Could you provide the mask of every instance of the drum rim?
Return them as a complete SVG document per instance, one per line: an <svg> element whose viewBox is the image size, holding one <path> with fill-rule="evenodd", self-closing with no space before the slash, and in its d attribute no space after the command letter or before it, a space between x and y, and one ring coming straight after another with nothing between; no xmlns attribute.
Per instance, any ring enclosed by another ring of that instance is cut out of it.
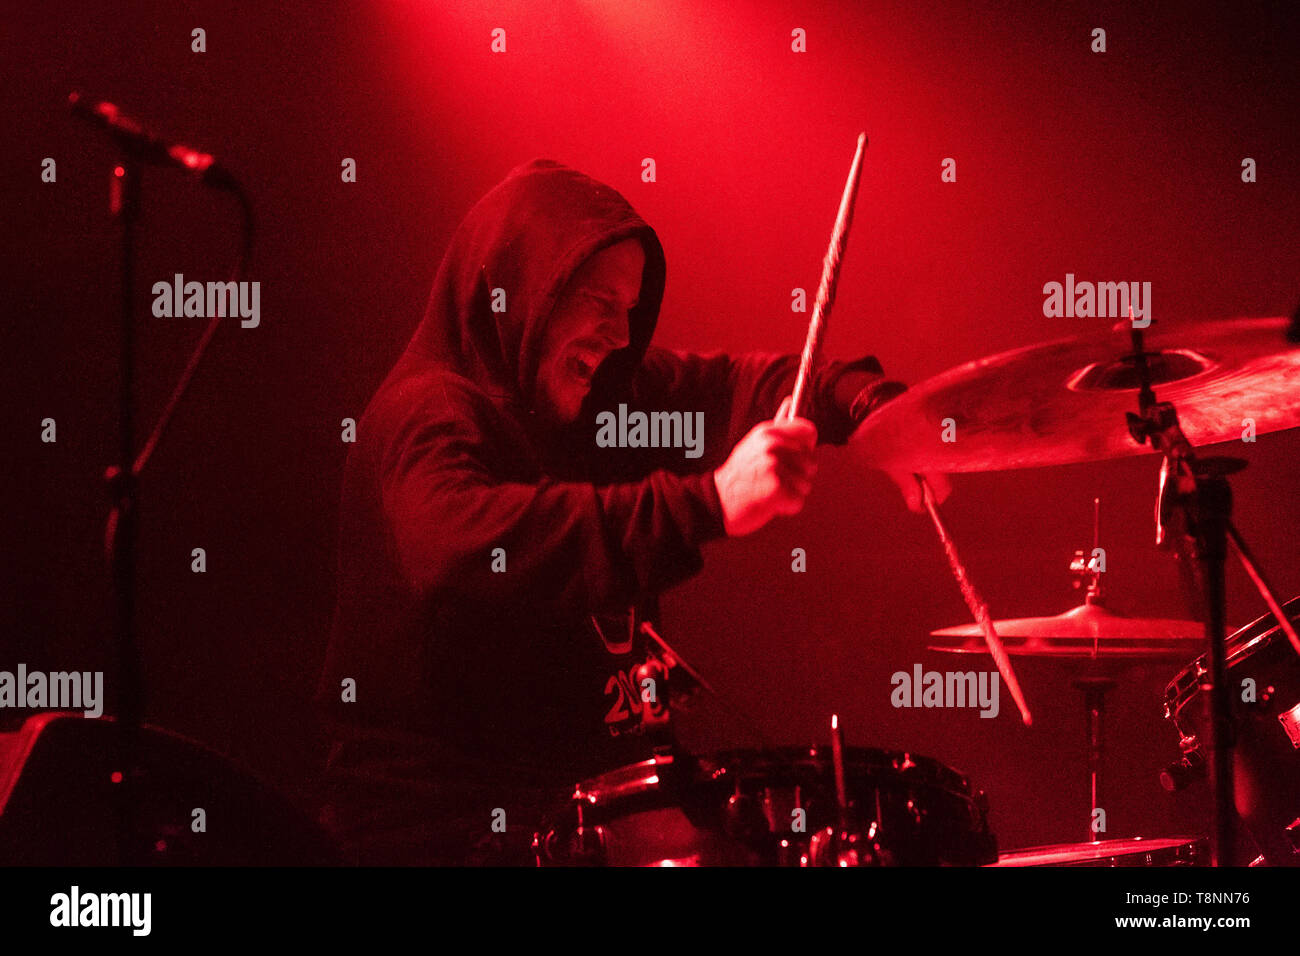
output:
<svg viewBox="0 0 1300 956"><path fill-rule="evenodd" d="M662 754L616 767L606 772L583 779L571 791L570 802L592 807L610 806L657 789L665 776L672 773L678 762L672 754ZM859 746L844 748L846 767L851 774L867 757L893 766L893 771L900 774L915 770L913 779L969 801L976 801L981 793L966 774L936 758L903 750ZM766 748L727 748L690 756L711 780L738 770L743 774L751 765L765 760L794 766L803 761L824 761L829 768L832 759L830 748L790 745Z"/></svg>
<svg viewBox="0 0 1300 956"><path fill-rule="evenodd" d="M1207 843L1205 837L1187 835L1171 837L1135 837L1078 843L1066 843L1028 847L999 853L998 862L987 865L996 866L1015 865L1007 861L1034 859L1028 854L1035 854L1040 857L1073 852L1080 855L1074 856L1073 861L1088 860L1100 860L1123 855L1134 855L1139 853L1186 849L1195 852L1203 852Z"/></svg>
<svg viewBox="0 0 1300 956"><path fill-rule="evenodd" d="M661 780L661 773L675 764L672 755L657 755L650 758L619 766L604 773L583 780L575 786L571 797L572 801L592 806L599 806L630 798L656 788Z"/></svg>
<svg viewBox="0 0 1300 956"><path fill-rule="evenodd" d="M1250 656L1263 645L1271 644L1278 635L1284 632L1275 615L1270 610L1226 637L1225 665L1230 668L1241 659ZM1167 717L1174 718L1199 690L1199 677L1208 672L1207 662L1208 654L1202 653L1182 669L1167 686L1165 694ZM1300 594L1282 605L1282 609L1293 623L1300 623ZM1243 640L1243 636L1266 620L1272 620L1272 626L1258 634Z"/></svg>

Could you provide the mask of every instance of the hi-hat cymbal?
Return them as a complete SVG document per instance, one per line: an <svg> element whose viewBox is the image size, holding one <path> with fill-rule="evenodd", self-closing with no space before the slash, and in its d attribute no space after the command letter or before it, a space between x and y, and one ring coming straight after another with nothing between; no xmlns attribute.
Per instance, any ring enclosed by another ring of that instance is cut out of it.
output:
<svg viewBox="0 0 1300 956"><path fill-rule="evenodd" d="M1173 619L1132 618L1110 611L1099 603L1088 602L1060 615L994 621L994 627L1009 655L1077 659L1106 658L1149 659L1194 654L1203 641L1203 626L1198 622ZM988 653L979 624L971 624L935 630L931 636L950 639L930 646L930 650L952 653Z"/></svg>
<svg viewBox="0 0 1300 956"><path fill-rule="evenodd" d="M1136 443L1127 431L1125 412L1137 412L1138 381L1131 358L1127 321L1111 332L1030 346L967 363L918 384L868 417L855 433L852 444L869 465L892 471L935 472L989 471L1055 465L1150 453L1152 447ZM1256 435L1300 425L1300 345L1286 340L1290 319L1279 317L1152 325L1143 335L1157 400L1175 404L1183 432L1194 446L1240 439L1249 427Z"/></svg>

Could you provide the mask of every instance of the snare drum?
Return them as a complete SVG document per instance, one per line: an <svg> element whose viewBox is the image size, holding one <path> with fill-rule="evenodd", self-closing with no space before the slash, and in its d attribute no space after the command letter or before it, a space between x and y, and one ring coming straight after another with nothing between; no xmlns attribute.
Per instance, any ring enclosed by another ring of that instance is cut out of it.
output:
<svg viewBox="0 0 1300 956"><path fill-rule="evenodd" d="M1300 865L1300 659L1272 614L1266 614L1229 636L1226 643L1227 678L1234 709L1236 736L1233 764L1236 809L1269 865ZM1165 689L1165 716L1175 724L1189 752L1200 746L1207 767L1212 740L1204 712L1201 685L1209 670L1208 656L1202 656L1183 670ZM1300 624L1300 596L1282 607L1290 620Z"/></svg>
<svg viewBox="0 0 1300 956"><path fill-rule="evenodd" d="M533 842L539 865L654 866L723 866L809 865L829 856L824 849L847 831L841 829L830 748L783 748L772 750L735 750L708 757L662 756L634 764L579 784ZM845 844L862 864L873 865L981 865L997 859L996 843L987 826L987 802L963 775L928 757L863 748L844 749L848 829Z"/></svg>
<svg viewBox="0 0 1300 956"><path fill-rule="evenodd" d="M1132 838L1075 844L1050 845L1002 853L992 866L1152 867L1193 866L1209 866L1208 842L1198 838L1174 838L1154 839Z"/></svg>

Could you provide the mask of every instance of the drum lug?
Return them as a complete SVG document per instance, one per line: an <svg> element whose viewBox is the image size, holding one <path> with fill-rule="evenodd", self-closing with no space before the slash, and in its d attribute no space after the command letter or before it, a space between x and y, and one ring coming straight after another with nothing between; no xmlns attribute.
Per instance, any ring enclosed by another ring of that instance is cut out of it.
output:
<svg viewBox="0 0 1300 956"><path fill-rule="evenodd" d="M759 802L755 797L742 793L737 784L737 789L728 800L725 811L725 827L728 835L747 844L758 846L765 842L771 835L771 826Z"/></svg>
<svg viewBox="0 0 1300 956"><path fill-rule="evenodd" d="M1284 829L1292 848L1295 853L1300 854L1300 817L1298 817Z"/></svg>
<svg viewBox="0 0 1300 956"><path fill-rule="evenodd" d="M566 846L560 846L561 838L556 829L552 828L543 834L539 831L534 834L532 848L537 866L606 866L606 840L604 828L598 825L592 826L579 825L569 834Z"/></svg>
<svg viewBox="0 0 1300 956"><path fill-rule="evenodd" d="M570 862L575 865L590 866L604 866L606 862L606 835L604 827L597 825L592 826L579 826L575 831L570 842L569 850Z"/></svg>
<svg viewBox="0 0 1300 956"><path fill-rule="evenodd" d="M1296 705L1277 716L1289 741L1294 749L1300 750L1300 705Z"/></svg>
<svg viewBox="0 0 1300 956"><path fill-rule="evenodd" d="M887 866L895 862L892 854L882 848L873 837L876 828L874 822L867 833L854 829L840 830L835 827L827 827L814 834L810 841L807 865L813 867L829 866L844 867Z"/></svg>

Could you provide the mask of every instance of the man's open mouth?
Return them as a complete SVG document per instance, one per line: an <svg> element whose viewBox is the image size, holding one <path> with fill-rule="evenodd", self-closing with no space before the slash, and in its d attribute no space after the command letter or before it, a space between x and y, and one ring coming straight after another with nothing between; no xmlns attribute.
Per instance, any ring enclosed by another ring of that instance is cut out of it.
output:
<svg viewBox="0 0 1300 956"><path fill-rule="evenodd" d="M575 353L569 357L566 363L566 367L571 374L585 384L589 385L601 361L599 357L582 353Z"/></svg>

